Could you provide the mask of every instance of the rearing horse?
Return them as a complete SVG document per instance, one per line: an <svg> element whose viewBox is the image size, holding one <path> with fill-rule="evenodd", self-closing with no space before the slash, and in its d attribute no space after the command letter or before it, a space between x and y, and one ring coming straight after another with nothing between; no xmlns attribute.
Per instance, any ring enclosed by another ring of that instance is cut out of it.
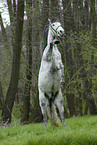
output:
<svg viewBox="0 0 97 145"><path fill-rule="evenodd" d="M57 113L56 114L55 104L59 110L61 120L64 126L65 126L64 117L64 111L62 95L61 88L61 83L64 82L64 65L62 64L61 55L59 51L58 50L57 45L59 42L60 41L55 38L60 37L62 37L63 33L64 35L64 30L61 25L59 21L56 20L52 22L49 18L49 25L46 26L44 30L42 42L45 48L41 48L44 49L42 57L41 63L38 80L39 96L39 101L41 109L43 116L45 127L47 124L47 109L48 111L48 115L51 120L51 123L58 126Z"/></svg>

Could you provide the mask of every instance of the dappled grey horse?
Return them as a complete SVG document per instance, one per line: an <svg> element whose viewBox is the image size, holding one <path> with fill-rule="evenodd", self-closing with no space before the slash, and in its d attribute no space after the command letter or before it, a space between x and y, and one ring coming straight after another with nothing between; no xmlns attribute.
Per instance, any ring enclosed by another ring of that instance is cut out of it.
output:
<svg viewBox="0 0 97 145"><path fill-rule="evenodd" d="M59 110L60 115L61 119L62 122L65 127L64 116L64 111L62 95L61 88L61 83L65 82L64 81L64 65L62 64L61 55L57 47L58 42L59 44L59 39L57 38L62 37L63 33L64 35L64 30L61 25L59 21L56 20L52 22L49 18L48 20L49 22L45 27L42 39L42 45L43 53L41 63L38 80L39 96L39 101L41 109L43 116L45 127L47 124L47 110L48 106L50 108L49 113L49 114L52 113L51 116L53 116L52 122L53 121L56 121L56 119L54 120L54 112L56 115L55 106L53 105L56 105Z"/></svg>

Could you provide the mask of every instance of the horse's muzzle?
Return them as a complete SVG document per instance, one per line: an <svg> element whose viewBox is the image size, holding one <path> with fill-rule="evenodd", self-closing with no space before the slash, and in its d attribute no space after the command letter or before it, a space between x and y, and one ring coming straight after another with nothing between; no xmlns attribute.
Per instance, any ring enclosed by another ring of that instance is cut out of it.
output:
<svg viewBox="0 0 97 145"><path fill-rule="evenodd" d="M61 42L57 39L54 39L53 43L55 44L59 44Z"/></svg>

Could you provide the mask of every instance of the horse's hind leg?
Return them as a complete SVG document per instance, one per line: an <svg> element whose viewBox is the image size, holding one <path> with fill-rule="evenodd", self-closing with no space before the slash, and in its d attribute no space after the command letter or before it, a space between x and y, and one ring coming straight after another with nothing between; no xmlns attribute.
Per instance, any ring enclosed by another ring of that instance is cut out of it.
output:
<svg viewBox="0 0 97 145"><path fill-rule="evenodd" d="M45 128L47 125L47 115L46 117L47 107L48 102L47 98L45 98L44 94L39 88L39 101L41 109L43 116L43 121L44 119Z"/></svg>
<svg viewBox="0 0 97 145"><path fill-rule="evenodd" d="M63 100L61 90L60 88L58 95L56 97L54 104L56 104L60 114L61 120L64 126L65 126L64 117L64 111Z"/></svg>

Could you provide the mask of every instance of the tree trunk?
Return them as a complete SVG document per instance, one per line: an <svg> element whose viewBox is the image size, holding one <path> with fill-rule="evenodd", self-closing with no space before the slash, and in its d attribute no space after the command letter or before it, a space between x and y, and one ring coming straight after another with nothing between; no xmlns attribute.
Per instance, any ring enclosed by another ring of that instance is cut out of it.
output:
<svg viewBox="0 0 97 145"><path fill-rule="evenodd" d="M27 9L26 7L27 15L27 27L28 27L27 31L28 29L26 41L27 45L27 60L26 71L26 75L25 88L23 102L22 116L21 121L23 123L27 123L29 120L30 104L30 96L31 92L30 94L31 89L32 73L32 17L30 13L30 11L32 8L32 1L28 0L26 4L28 5L26 5Z"/></svg>
<svg viewBox="0 0 97 145"><path fill-rule="evenodd" d="M87 80L85 77L84 84L85 93L85 97L87 101L87 103L89 108L90 114L94 115L97 114L97 108L93 97L92 94L91 90L92 86L92 80L87 78Z"/></svg>
<svg viewBox="0 0 97 145"><path fill-rule="evenodd" d="M2 85L0 81L0 107L1 109L4 102L4 98L2 89Z"/></svg>
<svg viewBox="0 0 97 145"><path fill-rule="evenodd" d="M0 12L0 22L2 33L4 41L5 48L8 49L9 49L8 40L7 41L6 29L4 27L2 17Z"/></svg>
<svg viewBox="0 0 97 145"><path fill-rule="evenodd" d="M92 27L92 33L93 37L92 35L93 39L92 42L93 40L93 45L95 48L95 44L96 32L96 15L95 4L95 0L91 0L91 13Z"/></svg>
<svg viewBox="0 0 97 145"><path fill-rule="evenodd" d="M20 61L21 56L22 40L23 25L24 9L24 0L20 1L18 1L17 16L17 20L15 32L15 36L13 48L13 56L12 69L10 82L6 97L5 103L2 111L2 116L3 122L7 122L9 123L11 122L12 110L14 104L15 96L15 95L17 91L19 77Z"/></svg>
<svg viewBox="0 0 97 145"><path fill-rule="evenodd" d="M48 20L49 16L49 0L43 0L43 4L42 13L42 33L44 28L44 27L46 24Z"/></svg>
<svg viewBox="0 0 97 145"><path fill-rule="evenodd" d="M41 36L42 36L44 28L48 21L49 15L49 1L47 0L43 0L43 4L41 18L41 25L40 32ZM44 46L44 43L41 39L40 48L40 60L41 60Z"/></svg>
<svg viewBox="0 0 97 145"><path fill-rule="evenodd" d="M60 16L59 11L59 4L58 0L51 0L50 3L50 8L49 6L50 10L50 17L59 17Z"/></svg>
<svg viewBox="0 0 97 145"><path fill-rule="evenodd" d="M34 15L32 27L32 49L33 47L32 52L32 99L31 114L31 122L40 122L42 121L42 117L39 105L39 101L38 97L39 99L38 90L38 77L40 62L40 57L41 59L40 52L40 44L39 31L41 34L42 29L41 31L42 24L41 22L41 27L38 22L38 17L40 17L36 14L37 15ZM36 12L36 8L39 12L40 9L39 6L39 2L38 0L36 4L36 0L33 0L33 14L35 10ZM43 8L42 12L45 11L48 6L47 5L45 9L44 5ZM47 18L45 14L43 14L44 18L44 20L43 24L44 26L45 18ZM46 0L45 3L45 4L49 2ZM42 15L40 15L41 17L42 19ZM48 13L48 8L47 11Z"/></svg>
<svg viewBox="0 0 97 145"><path fill-rule="evenodd" d="M75 109L74 96L75 98L74 94L71 93L69 94L70 93L66 94L67 101L68 103L68 107L70 112L70 116L72 116L76 114Z"/></svg>
<svg viewBox="0 0 97 145"><path fill-rule="evenodd" d="M43 121L41 111L40 109L38 96L39 96L37 89L38 88L34 88L36 89L35 94L37 96L33 96L33 106L31 106L31 120L29 121L33 122L37 122L35 123L39 122L38 123ZM33 89L33 91L34 91L34 90ZM33 94L34 94L34 93L33 92Z"/></svg>
<svg viewBox="0 0 97 145"><path fill-rule="evenodd" d="M73 53L72 53L73 51L70 43L68 44L69 43L65 44L64 48L65 54L65 65L66 71L64 71L68 74L65 74L66 78L65 76L66 80L65 78L66 82L66 96L69 110L71 117L74 113L75 115L74 97L75 97L73 93L72 94L71 86L67 84L71 84L71 80L75 72L74 67L74 62ZM70 35L71 31L70 33L70 29L74 30L73 15L71 19L71 16L72 12L71 7L71 2L67 0L66 1L62 1L63 3L63 10L64 12L67 7L68 7L67 11L64 13L63 11L64 15L64 24L65 32L66 36Z"/></svg>

